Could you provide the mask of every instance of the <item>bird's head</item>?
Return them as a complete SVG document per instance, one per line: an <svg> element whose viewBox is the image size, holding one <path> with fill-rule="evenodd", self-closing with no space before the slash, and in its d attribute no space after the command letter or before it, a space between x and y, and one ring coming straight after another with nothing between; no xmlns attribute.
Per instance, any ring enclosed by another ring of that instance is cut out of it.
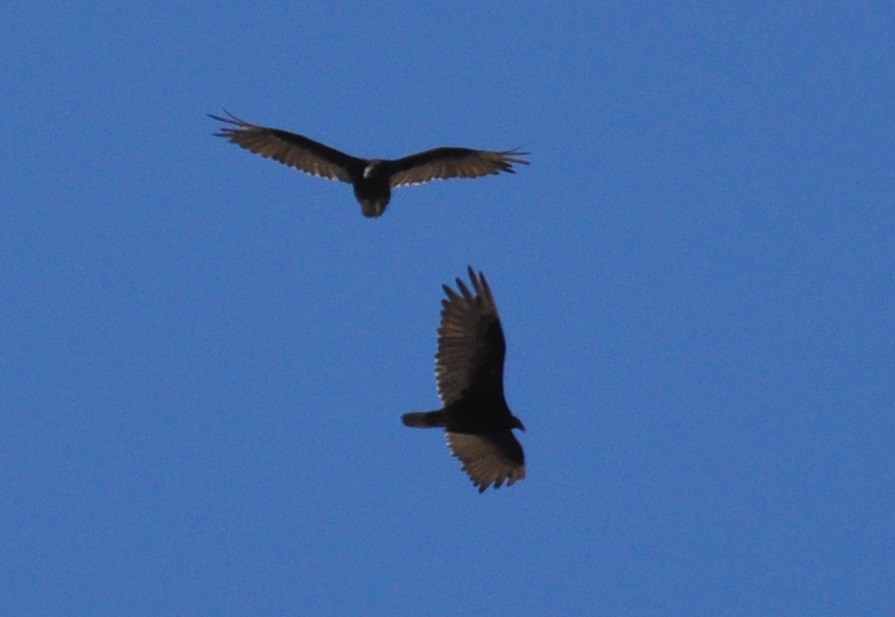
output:
<svg viewBox="0 0 895 617"><path fill-rule="evenodd" d="M364 199L360 201L363 215L368 218L375 218L381 216L384 212L389 202L389 199Z"/></svg>
<svg viewBox="0 0 895 617"><path fill-rule="evenodd" d="M512 420L513 424L512 423L512 428L520 429L524 432L526 431L525 427L521 420L520 420L514 416L513 416Z"/></svg>

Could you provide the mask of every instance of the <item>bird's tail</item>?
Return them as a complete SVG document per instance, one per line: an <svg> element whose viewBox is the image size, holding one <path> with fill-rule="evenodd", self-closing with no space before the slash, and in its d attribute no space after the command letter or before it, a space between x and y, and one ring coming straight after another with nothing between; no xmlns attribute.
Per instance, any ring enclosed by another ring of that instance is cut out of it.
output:
<svg viewBox="0 0 895 617"><path fill-rule="evenodd" d="M400 417L405 426L419 428L425 428L444 427L446 423L445 411L431 411L427 412L414 412L405 414Z"/></svg>

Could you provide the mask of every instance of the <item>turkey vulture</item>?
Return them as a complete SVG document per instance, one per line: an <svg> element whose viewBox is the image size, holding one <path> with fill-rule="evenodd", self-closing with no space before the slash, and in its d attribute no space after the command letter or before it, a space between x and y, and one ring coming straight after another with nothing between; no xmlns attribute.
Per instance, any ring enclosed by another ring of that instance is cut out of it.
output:
<svg viewBox="0 0 895 617"><path fill-rule="evenodd" d="M229 125L224 127L214 135L223 137L245 149L266 158L270 158L309 174L352 184L356 198L365 217L378 217L383 214L390 200L392 188L424 183L437 179L460 178L474 178L502 172L514 173L513 164L529 164L523 157L529 153L514 150L502 151L488 151L454 147L436 148L394 160L357 158L303 136L278 129L254 125L225 112L229 118L208 114L211 118Z"/></svg>
<svg viewBox="0 0 895 617"><path fill-rule="evenodd" d="M512 414L505 400L503 389L503 368L506 345L494 299L483 273L467 268L474 292L470 290L460 279L456 280L459 293L446 285L442 286L446 296L442 301L441 321L436 357L436 376L439 395L445 405L441 410L403 414L401 419L406 426L422 428L445 427L447 444L453 455L462 462L462 467L481 494L491 485L498 489L506 480L508 486L525 477L524 453L511 428L525 429L521 421Z"/></svg>

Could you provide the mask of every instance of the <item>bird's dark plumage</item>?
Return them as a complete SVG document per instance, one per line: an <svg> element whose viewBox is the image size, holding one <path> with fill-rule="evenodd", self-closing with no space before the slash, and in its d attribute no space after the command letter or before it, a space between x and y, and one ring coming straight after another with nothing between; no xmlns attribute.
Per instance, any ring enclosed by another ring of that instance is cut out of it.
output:
<svg viewBox="0 0 895 617"><path fill-rule="evenodd" d="M453 147L440 147L393 160L357 158L303 136L278 129L251 124L230 114L226 118L210 114L211 118L226 124L216 135L225 138L243 148L265 158L270 158L309 174L352 184L363 214L368 217L377 217L383 214L390 200L392 188L424 183L437 179L460 178L474 178L503 172L515 173L513 164L529 164L523 157L528 153L514 150L504 151L490 151Z"/></svg>
<svg viewBox="0 0 895 617"><path fill-rule="evenodd" d="M481 493L492 485L498 489L505 481L508 486L525 477L525 465L522 447L512 433L513 428L525 429L523 425L511 412L506 403L503 388L503 369L505 354L505 341L493 295L483 273L476 274L470 266L468 272L473 290L457 278L457 291L445 285L436 358L436 374L438 391L444 405L442 410L404 414L401 419L406 426L424 428L445 427L447 442L452 454L462 462L462 468Z"/></svg>

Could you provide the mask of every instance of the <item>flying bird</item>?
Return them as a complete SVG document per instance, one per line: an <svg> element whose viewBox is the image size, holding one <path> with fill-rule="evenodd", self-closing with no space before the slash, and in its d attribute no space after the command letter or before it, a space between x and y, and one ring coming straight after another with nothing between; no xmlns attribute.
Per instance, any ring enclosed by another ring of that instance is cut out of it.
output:
<svg viewBox="0 0 895 617"><path fill-rule="evenodd" d="M515 150L489 151L455 147L441 147L417 153L395 160L358 158L303 136L282 130L251 124L226 112L228 117L207 114L213 119L226 124L216 135L265 158L270 158L309 174L352 184L356 198L365 217L378 217L383 214L391 198L391 189L428 182L437 179L460 178L474 178L502 172L515 173L514 164L529 164L523 157L529 153Z"/></svg>
<svg viewBox="0 0 895 617"><path fill-rule="evenodd" d="M503 386L503 371L506 345L494 298L484 275L468 267L472 290L460 279L456 279L458 292L443 284L446 298L442 299L441 323L438 332L438 350L436 354L436 375L438 392L444 406L441 410L403 414L401 418L405 426L417 428L444 427L447 444L454 457L461 461L463 470L482 494L491 485L498 489L505 481L508 486L525 477L524 453L511 429L526 430L521 421L512 414L505 400Z"/></svg>

